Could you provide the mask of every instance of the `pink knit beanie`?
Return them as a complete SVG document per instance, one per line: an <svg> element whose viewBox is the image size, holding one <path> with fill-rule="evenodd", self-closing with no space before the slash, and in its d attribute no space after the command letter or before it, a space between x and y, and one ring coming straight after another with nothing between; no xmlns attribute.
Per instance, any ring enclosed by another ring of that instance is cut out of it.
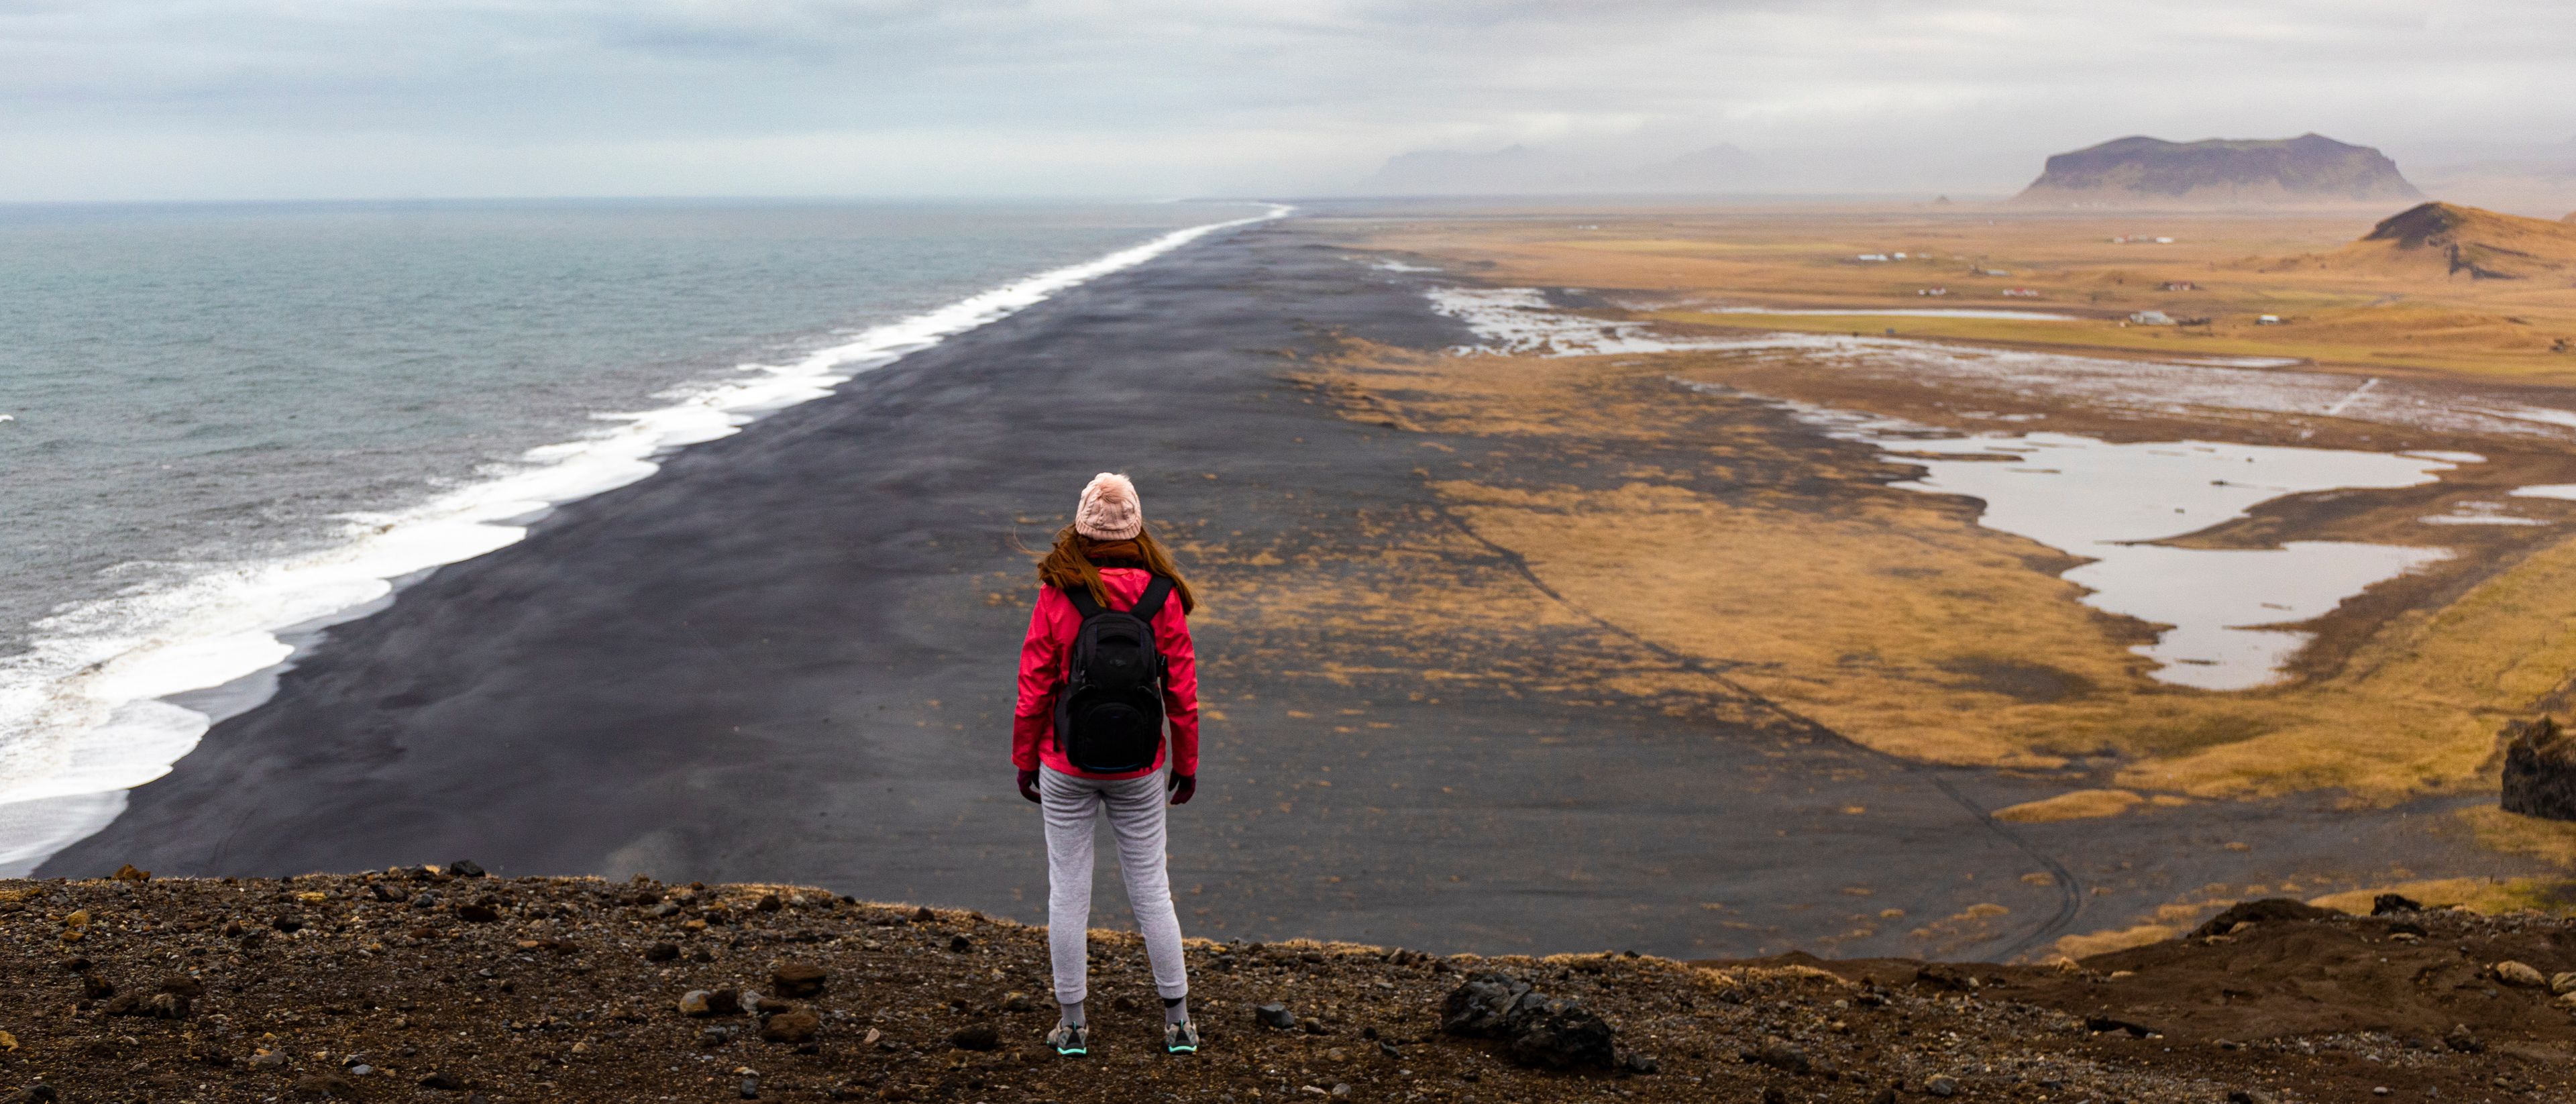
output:
<svg viewBox="0 0 2576 1104"><path fill-rule="evenodd" d="M1142 530L1141 502L1134 484L1124 475L1103 472L1095 476L1082 491L1074 523L1078 534L1098 540L1133 540Z"/></svg>

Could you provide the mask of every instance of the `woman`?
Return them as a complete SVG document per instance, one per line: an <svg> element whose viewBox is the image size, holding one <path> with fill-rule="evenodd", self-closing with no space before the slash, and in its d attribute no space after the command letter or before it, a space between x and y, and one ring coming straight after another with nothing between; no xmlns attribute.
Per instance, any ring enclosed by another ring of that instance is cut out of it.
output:
<svg viewBox="0 0 2576 1104"><path fill-rule="evenodd" d="M1087 945L1095 821L1106 818L1118 845L1121 871L1165 1010L1167 1053L1195 1053L1199 1034L1187 1011L1182 939L1166 876L1165 792L1176 806L1194 796L1198 754L1197 679L1186 617L1196 600L1165 549L1145 530L1137 490L1125 476L1102 472L1083 489L1073 524L1062 531L1038 569L1042 584L1022 651L1012 753L1021 795L1042 806L1049 861L1049 927L1055 991L1063 1015L1046 1039L1061 1055L1087 1054ZM1167 723L1170 775L1163 783Z"/></svg>

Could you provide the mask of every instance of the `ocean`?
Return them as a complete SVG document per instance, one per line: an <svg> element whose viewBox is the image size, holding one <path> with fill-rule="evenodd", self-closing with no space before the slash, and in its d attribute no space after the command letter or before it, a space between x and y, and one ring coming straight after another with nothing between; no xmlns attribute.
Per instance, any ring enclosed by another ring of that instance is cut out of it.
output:
<svg viewBox="0 0 2576 1104"><path fill-rule="evenodd" d="M631 202L0 207L0 633L0 876L19 874L121 811L124 790L164 773L222 711L256 700L256 684L317 627L374 608L406 577L510 543L545 508L649 475L662 451L729 433L765 411L819 396L850 375L1185 241L1194 229L1263 215L1260 204Z"/></svg>

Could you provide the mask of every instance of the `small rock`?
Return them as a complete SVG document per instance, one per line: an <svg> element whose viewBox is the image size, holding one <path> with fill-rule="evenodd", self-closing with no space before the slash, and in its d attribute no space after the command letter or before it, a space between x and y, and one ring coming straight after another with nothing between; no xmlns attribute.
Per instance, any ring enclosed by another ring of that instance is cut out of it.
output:
<svg viewBox="0 0 2576 1104"><path fill-rule="evenodd" d="M1786 1072L1804 1074L1812 1068L1812 1061L1804 1049L1796 1044L1777 1037L1770 1037L1765 1039L1751 1054L1752 1060Z"/></svg>
<svg viewBox="0 0 2576 1104"><path fill-rule="evenodd" d="M2534 967L2516 960L2504 960L2494 964L2491 968L2498 980L2508 985L2525 988L2541 988L2550 985L2547 977Z"/></svg>
<svg viewBox="0 0 2576 1104"><path fill-rule="evenodd" d="M948 945L950 951L956 953L966 953L973 950L974 944L970 938L962 934L953 935Z"/></svg>
<svg viewBox="0 0 2576 1104"><path fill-rule="evenodd" d="M1958 1082L1954 1078L1947 1075L1935 1075L1924 1082L1924 1091L1932 1097L1947 1098L1957 1095L1959 1088Z"/></svg>
<svg viewBox="0 0 2576 1104"><path fill-rule="evenodd" d="M2256 1088L2232 1090L2228 1096L2230 1104L2277 1104L2277 1098L2267 1091Z"/></svg>
<svg viewBox="0 0 2576 1104"><path fill-rule="evenodd" d="M286 1066L289 1060L287 1054L278 1050L262 1050L247 1060L249 1065L261 1068L280 1068Z"/></svg>
<svg viewBox="0 0 2576 1104"><path fill-rule="evenodd" d="M2381 916L2404 912L2423 912L2423 905L2417 901L2397 893L2383 893L2375 896L2373 901L2372 916Z"/></svg>
<svg viewBox="0 0 2576 1104"><path fill-rule="evenodd" d="M766 1041L774 1043L800 1044L811 1041L821 1029L821 1019L815 1012L804 1008L795 1008L770 1016L762 1026L761 1037Z"/></svg>
<svg viewBox="0 0 2576 1104"><path fill-rule="evenodd" d="M2562 971L2551 976L2550 983L2550 990L2555 995L2563 995L2576 991L2576 971Z"/></svg>
<svg viewBox="0 0 2576 1104"><path fill-rule="evenodd" d="M1329 1096L1336 1098L1346 1098L1351 1094L1352 1088L1348 1083L1335 1083L1329 1091Z"/></svg>
<svg viewBox="0 0 2576 1104"><path fill-rule="evenodd" d="M87 974L82 977L83 995L88 999L106 999L116 995L116 986L105 978L95 974Z"/></svg>
<svg viewBox="0 0 2576 1104"><path fill-rule="evenodd" d="M1384 1056L1392 1060L1398 1060L1402 1059L1402 1054L1396 1047L1382 1040L1377 1043L1378 1050Z"/></svg>
<svg viewBox="0 0 2576 1104"><path fill-rule="evenodd" d="M710 1049L721 1047L732 1041L736 1034L736 1029L730 1026L712 1025L701 1031L698 1042L701 1047Z"/></svg>
<svg viewBox="0 0 2576 1104"><path fill-rule="evenodd" d="M920 906L911 919L916 923L929 923L938 921L938 915L927 906Z"/></svg>
<svg viewBox="0 0 2576 1104"><path fill-rule="evenodd" d="M759 1082L757 1077L748 1076L741 1079L738 1086L738 1094L742 1099L751 1100L759 1099Z"/></svg>
<svg viewBox="0 0 2576 1104"><path fill-rule="evenodd" d="M756 911L764 913L774 913L782 910L784 905L780 897L773 893L762 896L754 906Z"/></svg>
<svg viewBox="0 0 2576 1104"><path fill-rule="evenodd" d="M282 933L291 934L300 930L305 926L301 918L291 914L277 916L271 923L271 927Z"/></svg>
<svg viewBox="0 0 2576 1104"><path fill-rule="evenodd" d="M1013 990L1005 995L1002 1006L1005 1011L1015 1013L1025 1013L1033 1010L1035 1005L1027 993Z"/></svg>
<svg viewBox="0 0 2576 1104"><path fill-rule="evenodd" d="M61 1099L58 1090L48 1084L39 1084L29 1088L19 1099L26 1104L55 1104Z"/></svg>
<svg viewBox="0 0 2576 1104"><path fill-rule="evenodd" d="M140 869L129 863L122 866L110 876L115 880L126 882L149 882L154 875L149 871Z"/></svg>
<svg viewBox="0 0 2576 1104"><path fill-rule="evenodd" d="M652 963L666 962L676 960L680 955L680 950L677 945L667 942L659 942L649 945L644 954L645 960Z"/></svg>
<svg viewBox="0 0 2576 1104"><path fill-rule="evenodd" d="M771 981L779 996L791 998L809 998L823 995L829 975L821 966L803 962L787 962L774 967L771 973Z"/></svg>
<svg viewBox="0 0 2576 1104"><path fill-rule="evenodd" d="M485 923L498 922L501 918L501 912L489 902L475 902L458 906L454 912L459 918L470 922Z"/></svg>
<svg viewBox="0 0 2576 1104"><path fill-rule="evenodd" d="M184 974L175 974L164 978L160 983L160 988L163 992L191 998L202 996L204 992L204 985L198 978Z"/></svg>
<svg viewBox="0 0 2576 1104"><path fill-rule="evenodd" d="M1296 1026L1297 1018L1284 1004L1275 1002L1258 1006L1254 1010L1254 1016L1261 1025L1275 1029L1289 1029Z"/></svg>
<svg viewBox="0 0 2576 1104"><path fill-rule="evenodd" d="M480 878L486 876L486 871L476 863L470 860L458 860L447 865L446 872L452 876L464 878Z"/></svg>
<svg viewBox="0 0 2576 1104"><path fill-rule="evenodd" d="M988 1024L978 1024L958 1029L949 1036L948 1041L951 1046L961 1050L978 1051L991 1051L1000 1047L1000 1035L996 1028Z"/></svg>
<svg viewBox="0 0 2576 1104"><path fill-rule="evenodd" d="M678 1008L682 1015L693 1017L702 1017L737 1014L741 1011L738 992L730 989L714 990L690 990L679 999Z"/></svg>
<svg viewBox="0 0 2576 1104"><path fill-rule="evenodd" d="M2443 1041L2446 1046L2455 1051L2463 1053L2482 1053L2486 1048L2484 1042L2463 1024L2457 1024L2445 1035Z"/></svg>
<svg viewBox="0 0 2576 1104"><path fill-rule="evenodd" d="M1659 1073L1659 1062L1650 1056L1632 1051L1620 1056L1618 1060L1618 1069L1622 1072L1633 1075L1653 1075Z"/></svg>
<svg viewBox="0 0 2576 1104"><path fill-rule="evenodd" d="M418 1079L416 1083L423 1088L448 1092L459 1091L465 1088L464 1082L454 1075L443 1072L434 1072Z"/></svg>

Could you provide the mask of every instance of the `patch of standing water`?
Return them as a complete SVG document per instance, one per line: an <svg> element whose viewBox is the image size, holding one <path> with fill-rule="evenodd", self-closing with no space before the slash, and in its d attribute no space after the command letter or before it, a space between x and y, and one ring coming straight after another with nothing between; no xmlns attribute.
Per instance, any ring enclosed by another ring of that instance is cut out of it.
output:
<svg viewBox="0 0 2576 1104"><path fill-rule="evenodd" d="M2370 586L2448 557L2442 549L2325 541L2293 541L2273 549L2196 549L2153 544L2242 517L2259 504L2288 495L2340 489L2385 489L2420 485L2457 466L2450 460L2355 451L2195 442L2121 444L2057 432L2007 436L1927 437L1897 431L1894 424L1808 408L1800 416L1837 429L1836 435L1873 444L1925 469L1923 477L1893 485L1904 489L1977 498L1986 503L1978 523L2092 560L2062 576L2092 591L2082 601L2095 608L2167 627L2153 643L2132 650L2158 661L2157 680L2207 690L2247 690L2278 680L2282 667L2314 634L2277 627L2321 617Z"/></svg>
<svg viewBox="0 0 2576 1104"><path fill-rule="evenodd" d="M2193 549L2154 544L2245 516L2260 504L2290 495L2345 489L2393 489L2435 482L2439 472L2484 460L2472 452L2419 452L2406 454L2199 442L2114 443L2070 434L1952 436L1909 421L1764 397L1713 384L1675 381L1695 391L1744 395L1777 405L1839 438L1875 445L1925 469L1924 477L1894 485L1903 489L1978 498L1986 504L1979 523L2091 560L2063 576L2089 590L2085 604L2168 628L2135 652L2158 661L2157 680L2217 692L2270 685L2314 634L2281 627L2321 617L2371 586L2450 557L2446 549L2298 540L2273 549ZM1600 320L1553 309L1541 291L1528 288L1448 288L1427 292L1435 311L1465 322L1485 344L1468 352L1573 356L1789 346L1832 352L1854 361L1908 361L1950 351L1902 342L1789 335L1753 340L1664 340L1645 324ZM2331 400L2338 415L2370 394L2376 381L2354 388L2339 382ZM2522 488L2517 495L2576 498L2576 485ZM2124 377L2167 364L2104 361ZM2241 401L2211 405L2269 411L2278 404ZM2533 407L2510 415L2524 422L2552 421ZM2213 380L2203 384L2235 395L2241 389ZM2171 395L2165 381L2151 381L2146 389ZM2050 357L2050 363L2084 363L2081 358Z"/></svg>

